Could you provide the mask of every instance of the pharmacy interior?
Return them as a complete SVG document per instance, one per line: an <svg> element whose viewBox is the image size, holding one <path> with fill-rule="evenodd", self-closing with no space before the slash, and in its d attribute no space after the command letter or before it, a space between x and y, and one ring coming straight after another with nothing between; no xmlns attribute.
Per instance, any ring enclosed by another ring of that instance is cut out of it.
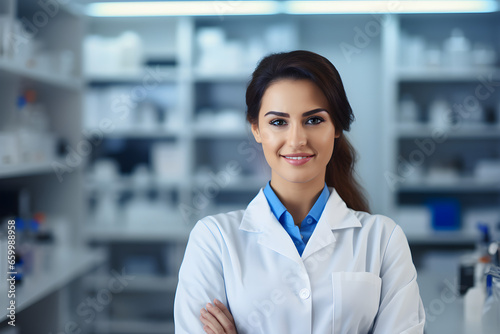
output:
<svg viewBox="0 0 500 334"><path fill-rule="evenodd" d="M499 1L220 1L94 2L90 0L1 0L0 11L0 333L174 333L173 306L178 273L190 231L198 219L211 214L245 208L271 177L260 147L255 141L245 119L245 89L258 60L269 53L301 49L316 52L328 58L339 70L356 119L348 136L359 155L357 172L366 191L372 212L387 215L402 227L410 244L426 315L426 333L498 333L500 329L500 276L499 267L500 215L500 7ZM15 252L9 252L9 242L15 233Z"/></svg>

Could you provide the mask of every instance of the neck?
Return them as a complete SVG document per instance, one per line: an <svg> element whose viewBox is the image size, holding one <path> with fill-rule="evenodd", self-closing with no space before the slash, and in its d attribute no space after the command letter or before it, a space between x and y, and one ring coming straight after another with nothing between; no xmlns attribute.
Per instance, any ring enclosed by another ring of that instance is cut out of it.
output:
<svg viewBox="0 0 500 334"><path fill-rule="evenodd" d="M318 178L302 183L296 183L288 181L273 173L271 180L271 186L274 191L287 210L292 216L294 220L294 223L300 227L301 222L307 215L323 190L325 182L325 178Z"/></svg>

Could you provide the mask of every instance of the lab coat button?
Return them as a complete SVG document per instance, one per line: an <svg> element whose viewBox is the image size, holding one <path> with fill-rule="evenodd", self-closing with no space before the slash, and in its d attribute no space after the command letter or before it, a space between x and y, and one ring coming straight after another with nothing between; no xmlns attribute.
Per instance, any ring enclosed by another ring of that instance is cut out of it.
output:
<svg viewBox="0 0 500 334"><path fill-rule="evenodd" d="M306 299L310 297L310 293L309 289L305 288L304 288L300 290L299 294L300 298L305 300Z"/></svg>

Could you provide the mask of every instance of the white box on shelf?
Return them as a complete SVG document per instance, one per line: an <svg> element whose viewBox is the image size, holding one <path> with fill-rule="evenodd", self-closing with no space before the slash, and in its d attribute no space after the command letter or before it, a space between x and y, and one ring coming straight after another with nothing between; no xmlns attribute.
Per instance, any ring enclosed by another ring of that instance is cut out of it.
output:
<svg viewBox="0 0 500 334"><path fill-rule="evenodd" d="M476 164L474 170L474 174L475 178L479 181L487 182L491 182L500 181L500 159L498 160L479 160Z"/></svg>
<svg viewBox="0 0 500 334"><path fill-rule="evenodd" d="M395 222L399 225L408 236L415 235L426 235L432 231L431 224L431 214L428 208L421 206L402 206L399 207L395 216L394 217Z"/></svg>
<svg viewBox="0 0 500 334"><path fill-rule="evenodd" d="M185 158L184 154L178 146L174 143L157 143L152 146L151 151L153 170L157 177L162 180L178 180L185 169Z"/></svg>
<svg viewBox="0 0 500 334"><path fill-rule="evenodd" d="M473 208L466 210L463 214L462 231L472 233L478 235L478 241L479 239L479 234L477 224L481 222L490 225L492 231L494 229L495 225L500 222L500 209L478 208Z"/></svg>
<svg viewBox="0 0 500 334"><path fill-rule="evenodd" d="M0 132L0 166L11 166L19 163L19 156L17 148L17 139L14 133L6 132Z"/></svg>

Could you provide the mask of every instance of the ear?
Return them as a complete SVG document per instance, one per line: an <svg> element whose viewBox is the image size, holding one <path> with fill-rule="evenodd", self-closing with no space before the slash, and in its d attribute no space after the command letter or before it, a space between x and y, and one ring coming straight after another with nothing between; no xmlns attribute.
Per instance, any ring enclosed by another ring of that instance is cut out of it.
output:
<svg viewBox="0 0 500 334"><path fill-rule="evenodd" d="M257 123L253 123L251 126L251 130L254 137L257 143L261 143L262 142L258 125Z"/></svg>
<svg viewBox="0 0 500 334"><path fill-rule="evenodd" d="M339 138L341 136L342 132L341 130L335 130L335 138Z"/></svg>

